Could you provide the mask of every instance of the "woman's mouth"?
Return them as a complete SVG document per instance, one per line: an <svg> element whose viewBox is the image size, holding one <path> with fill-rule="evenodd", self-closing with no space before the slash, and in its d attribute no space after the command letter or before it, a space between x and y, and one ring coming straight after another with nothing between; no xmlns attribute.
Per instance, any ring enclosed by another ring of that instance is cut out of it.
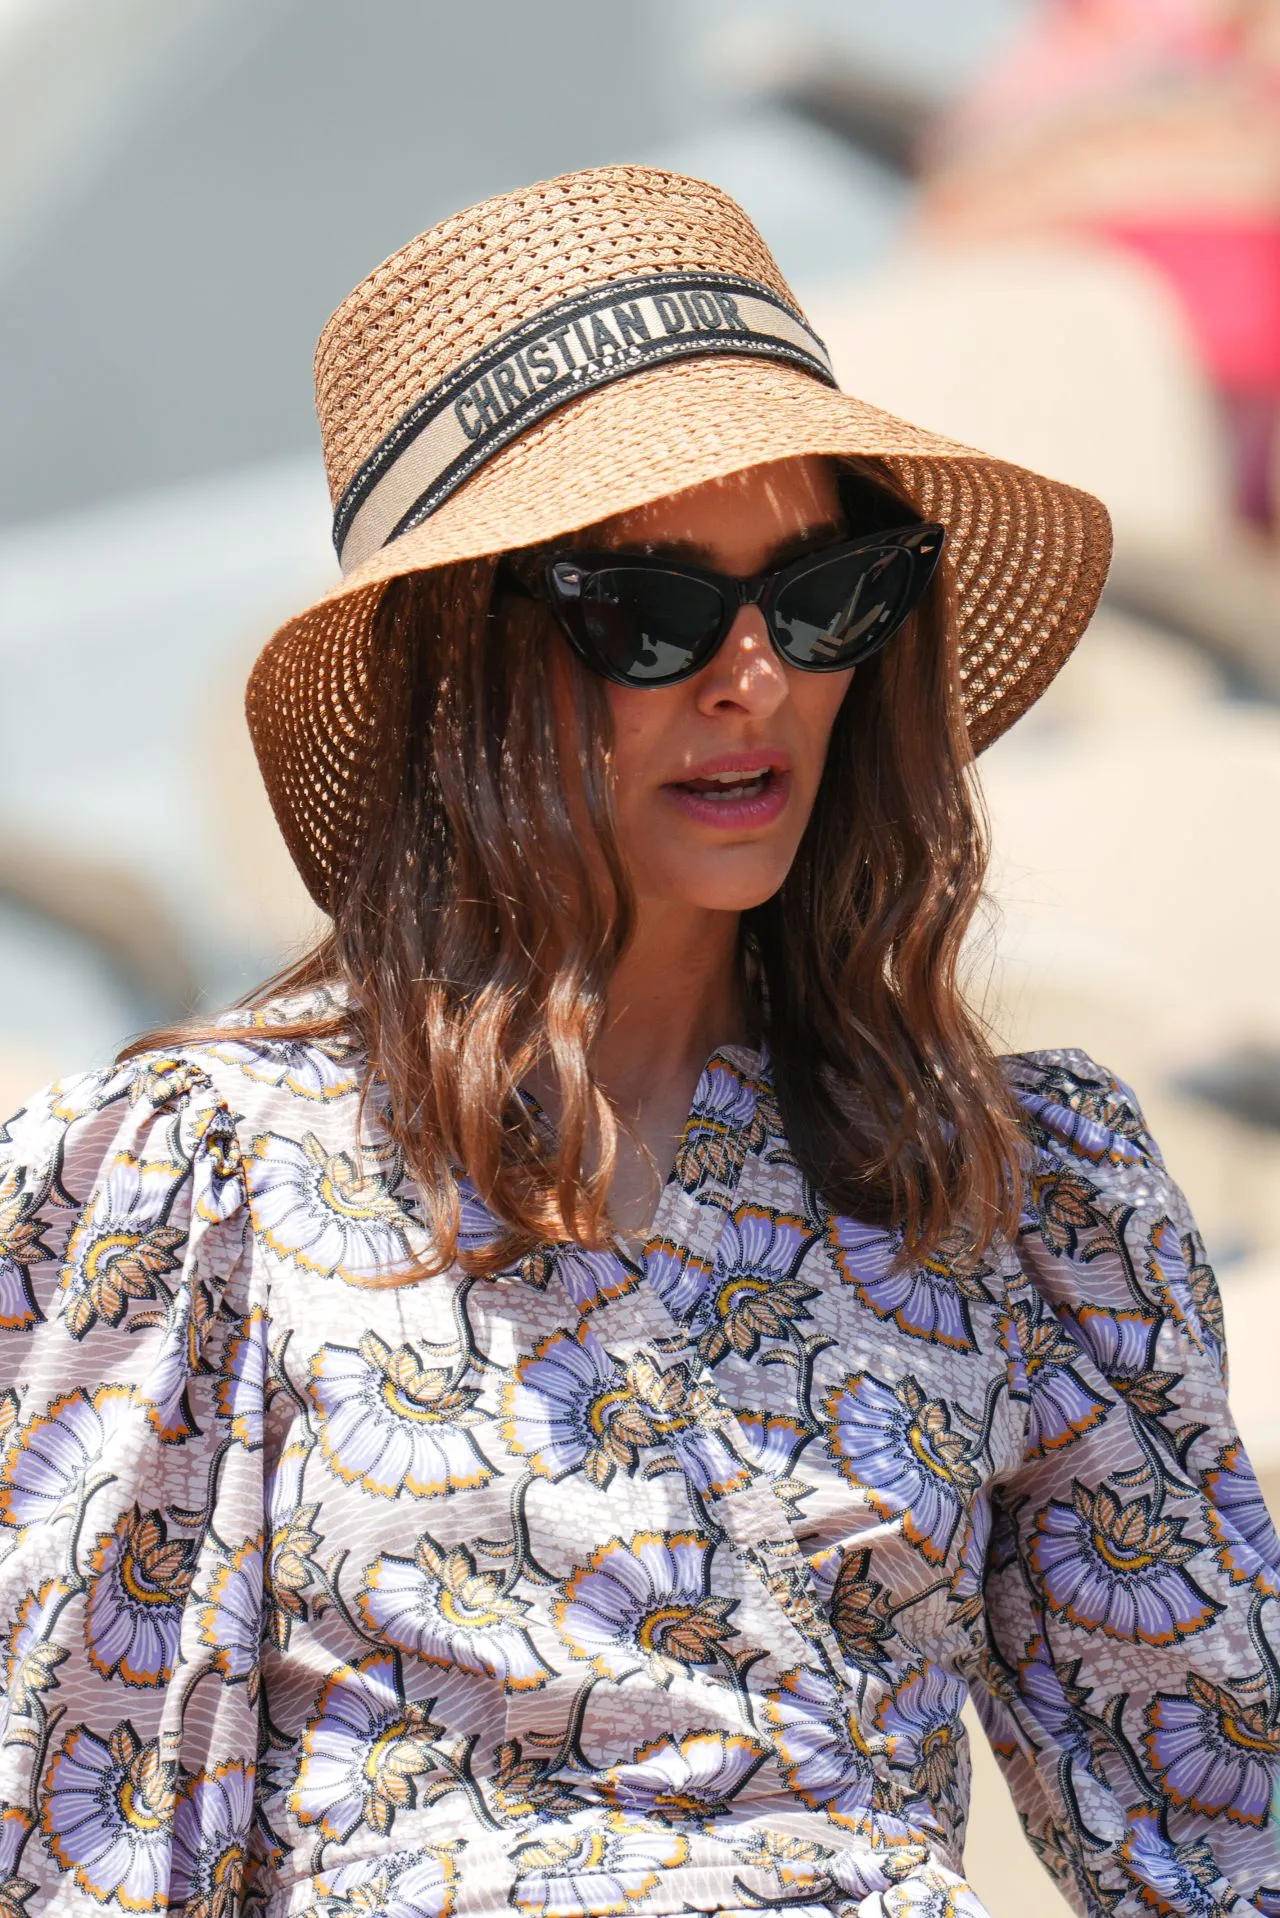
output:
<svg viewBox="0 0 1280 1918"><path fill-rule="evenodd" d="M728 768L704 769L684 780L667 784L663 789L686 814L702 823L724 828L760 827L772 823L784 810L790 790L790 771L782 764L761 762L754 765L744 760Z"/></svg>

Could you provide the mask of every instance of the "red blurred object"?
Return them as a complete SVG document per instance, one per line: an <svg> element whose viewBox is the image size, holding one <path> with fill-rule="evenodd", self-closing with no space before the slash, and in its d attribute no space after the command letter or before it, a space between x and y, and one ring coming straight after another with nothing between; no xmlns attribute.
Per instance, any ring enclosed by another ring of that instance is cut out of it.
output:
<svg viewBox="0 0 1280 1918"><path fill-rule="evenodd" d="M1130 219L1098 222L1096 231L1131 248L1160 269L1180 293L1205 362L1219 387L1230 392L1280 389L1280 223L1223 217L1219 220L1191 218L1183 222Z"/></svg>
<svg viewBox="0 0 1280 1918"><path fill-rule="evenodd" d="M1268 526L1276 516L1274 463L1280 414L1280 224L1189 221L1184 225L1138 221L1100 222L1098 232L1130 248L1162 271L1181 299L1205 365L1221 397L1238 510L1251 521Z"/></svg>

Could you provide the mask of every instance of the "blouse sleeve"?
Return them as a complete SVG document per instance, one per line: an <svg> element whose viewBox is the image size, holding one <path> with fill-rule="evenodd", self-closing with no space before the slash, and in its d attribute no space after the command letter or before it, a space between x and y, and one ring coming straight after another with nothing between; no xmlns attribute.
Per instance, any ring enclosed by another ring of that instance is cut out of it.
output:
<svg viewBox="0 0 1280 1918"><path fill-rule="evenodd" d="M0 1130L0 1912L34 1918L41 1912L235 1910L245 1871L258 1743L258 1626L261 1598L264 1313L251 1296L242 1177L232 1118L197 1065L152 1054L125 1068L58 1083Z"/></svg>
<svg viewBox="0 0 1280 1918"><path fill-rule="evenodd" d="M996 1488L985 1583L987 1634L974 1698L1033 1845L1079 1913L1170 1914L1179 1918L1280 1911L1275 1789L1280 1763L1280 1546L1228 1408L1221 1303L1194 1224L1128 1089L1079 1052L1023 1055L1011 1073L1036 1153L1020 1247L1025 1284L1010 1296L1010 1385L1026 1409L1024 1459Z"/></svg>

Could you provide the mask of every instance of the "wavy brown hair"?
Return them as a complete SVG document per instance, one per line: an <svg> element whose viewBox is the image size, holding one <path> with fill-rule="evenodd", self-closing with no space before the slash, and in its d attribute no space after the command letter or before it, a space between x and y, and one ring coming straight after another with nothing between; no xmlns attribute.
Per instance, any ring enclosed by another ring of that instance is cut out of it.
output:
<svg viewBox="0 0 1280 1918"><path fill-rule="evenodd" d="M464 1259L472 1269L491 1273L548 1239L599 1247L611 1240L608 1200L620 1119L591 1071L613 970L631 934L633 903L612 815L610 711L603 684L561 648L562 675L546 670L558 633L546 608L497 589L497 561L488 558L391 581L376 612L368 677L378 711L362 841L327 939L253 998L341 982L351 990L348 1014L270 1026L261 1035L329 1040L353 1025L388 1096L386 1123L417 1185L437 1270L457 1257L464 1176L505 1228L497 1243ZM885 651L857 670L835 724L817 800L792 868L777 895L742 916L740 958L761 1034L768 1042L786 1139L806 1176L832 1207L901 1231L908 1258L956 1235L975 1253L1018 1221L1023 1140L996 1058L958 983L961 945L982 893L986 833L972 778L947 584L941 572L920 608ZM538 1124L520 1088L537 1067L557 1088L556 1136ZM569 712L553 681L572 687Z"/></svg>

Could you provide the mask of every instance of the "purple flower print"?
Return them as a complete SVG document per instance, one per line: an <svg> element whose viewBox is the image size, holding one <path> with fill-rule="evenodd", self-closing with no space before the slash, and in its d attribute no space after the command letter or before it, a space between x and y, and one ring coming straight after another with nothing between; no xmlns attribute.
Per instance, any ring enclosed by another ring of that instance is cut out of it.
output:
<svg viewBox="0 0 1280 1918"><path fill-rule="evenodd" d="M792 1416L745 1410L737 1415L737 1424L745 1444L745 1455L752 1467L768 1480L791 1517L800 1517L800 1502L810 1488L794 1471L800 1455L813 1441L813 1432Z"/></svg>
<svg viewBox="0 0 1280 1918"><path fill-rule="evenodd" d="M502 1439L511 1449L528 1459L534 1475L556 1481L584 1468L591 1482L604 1490L618 1468L634 1470L640 1447L655 1442L654 1422L630 1394L623 1366L607 1352L594 1332L584 1325L576 1333L556 1332L541 1340L530 1355L522 1359L504 1389Z"/></svg>
<svg viewBox="0 0 1280 1918"><path fill-rule="evenodd" d="M717 1056L707 1063L696 1085L691 1113L677 1152L674 1174L685 1191L695 1192L711 1181L727 1187L735 1180L747 1151L763 1142L763 1129L758 1120L758 1086L724 1058Z"/></svg>
<svg viewBox="0 0 1280 1918"><path fill-rule="evenodd" d="M214 1651L211 1664L228 1684L247 1683L251 1696L257 1695L264 1600L263 1577L263 1543L260 1535L245 1540L236 1550L224 1555L209 1581L207 1594L198 1609L200 1643Z"/></svg>
<svg viewBox="0 0 1280 1918"><path fill-rule="evenodd" d="M883 1670L887 1645L894 1635L893 1619L886 1602L885 1587L871 1575L871 1551L831 1546L809 1562L810 1575L819 1600L845 1658L855 1667Z"/></svg>
<svg viewBox="0 0 1280 1918"><path fill-rule="evenodd" d="M312 1447L297 1440L285 1447L267 1480L266 1503L268 1526L264 1582L265 1634L278 1650L287 1651L294 1626L308 1617L307 1594L314 1576L313 1556L322 1542L322 1534L315 1528L321 1505L302 1500L303 1482Z"/></svg>
<svg viewBox="0 0 1280 1918"><path fill-rule="evenodd" d="M766 1712L779 1762L788 1787L811 1809L824 1811L835 1824L858 1828L868 1824L877 1801L877 1781L873 1752L882 1749L883 1741L869 1739L858 1724L856 1695L840 1687L824 1674L802 1668L785 1674L781 1688L766 1695Z"/></svg>
<svg viewBox="0 0 1280 1918"><path fill-rule="evenodd" d="M253 1816L255 1771L246 1763L230 1763L200 1774L186 1784L174 1816L173 1853L169 1899L188 1918L236 1918L240 1911L245 1872L247 1839Z"/></svg>
<svg viewBox="0 0 1280 1918"><path fill-rule="evenodd" d="M34 1828L30 1814L24 1808L0 1803L0 1918L34 1918L27 1903L38 1888L36 1882L22 1873L22 1859Z"/></svg>
<svg viewBox="0 0 1280 1918"><path fill-rule="evenodd" d="M168 1222L179 1188L189 1176L189 1166L168 1160L141 1160L124 1151L116 1157L91 1205L84 1211L69 1240L60 1277L62 1321L73 1340L81 1340L98 1323L115 1328L124 1323L132 1302L169 1298L162 1281L179 1269L187 1231Z"/></svg>
<svg viewBox="0 0 1280 1918"><path fill-rule="evenodd" d="M1237 1902L1208 1845L1200 1839L1176 1845L1161 1833L1157 1820L1150 1813L1140 1812L1133 1816L1118 1855L1121 1868L1136 1888L1140 1905L1154 1913L1176 1913L1179 1918L1219 1918Z"/></svg>
<svg viewBox="0 0 1280 1918"><path fill-rule="evenodd" d="M1027 1444L1029 1456L1041 1456L1064 1447L1103 1422L1108 1408L1075 1369L1084 1356L1078 1343L1045 1306L1034 1310L1025 1300L1015 1300L1010 1309L1007 1337L1015 1355L1015 1369L1030 1401Z"/></svg>
<svg viewBox="0 0 1280 1918"><path fill-rule="evenodd" d="M359 1090L361 1072L351 1062L313 1042L259 1038L249 1043L228 1038L206 1046L210 1057L235 1067L256 1083L285 1090L300 1099L326 1104Z"/></svg>
<svg viewBox="0 0 1280 1918"><path fill-rule="evenodd" d="M968 1623L980 1617L985 1607L988 1569L988 1550L992 1531L993 1515L990 1495L981 1489L969 1509L956 1567L950 1587L958 1621Z"/></svg>
<svg viewBox="0 0 1280 1918"><path fill-rule="evenodd" d="M886 1739L891 1762L896 1769L908 1771L911 1790L934 1805L955 1800L957 1782L966 1753L966 1737L959 1718L968 1695L967 1687L934 1662L922 1661L909 1668L878 1707L876 1725Z"/></svg>
<svg viewBox="0 0 1280 1918"><path fill-rule="evenodd" d="M673 1318L682 1323L691 1323L706 1297L708 1286L714 1276L714 1266L673 1240L655 1239L646 1246L643 1261L645 1278Z"/></svg>
<svg viewBox="0 0 1280 1918"><path fill-rule="evenodd" d="M432 1742L442 1730L430 1717L431 1701L406 1701L398 1662L394 1654L372 1653L354 1665L339 1666L321 1689L314 1713L302 1734L300 1763L288 1796L289 1809L303 1826L316 1827L327 1839L344 1843L362 1822L379 1834L391 1831L397 1812L413 1808L419 1801L420 1780L439 1766Z"/></svg>
<svg viewBox="0 0 1280 1918"><path fill-rule="evenodd" d="M505 1594L500 1575L479 1572L472 1552L461 1543L446 1549L424 1531L411 1559L383 1553L369 1566L358 1600L361 1616L374 1634L435 1666L454 1667L499 1679L510 1690L538 1688L553 1674L535 1650L521 1622L531 1609L530 1602Z"/></svg>
<svg viewBox="0 0 1280 1918"><path fill-rule="evenodd" d="M267 1369L267 1318L262 1308L254 1306L226 1341L215 1393L218 1415L227 1422L233 1438L250 1450L258 1449L263 1442Z"/></svg>
<svg viewBox="0 0 1280 1918"><path fill-rule="evenodd" d="M981 1475L967 1459L964 1438L952 1428L951 1412L943 1401L928 1399L915 1379L907 1375L892 1388L866 1373L852 1373L829 1392L825 1408L827 1445L842 1474L854 1485L865 1489L873 1508L885 1519L901 1517L903 1533L932 1565L944 1560L964 1512L978 1490Z"/></svg>
<svg viewBox="0 0 1280 1918"><path fill-rule="evenodd" d="M0 1466L0 1525L17 1529L46 1522L81 1485L129 1414L135 1399L130 1387L104 1384L91 1395L81 1387L53 1400L44 1412L29 1420L13 1434Z"/></svg>
<svg viewBox="0 0 1280 1918"><path fill-rule="evenodd" d="M796 1271L811 1235L807 1222L800 1216L746 1204L737 1209L721 1230L714 1278L694 1323L702 1327L698 1350L705 1365L714 1366L730 1353L743 1360L755 1357L763 1340L788 1340L791 1325L808 1317L807 1305L818 1295L818 1287L800 1280Z"/></svg>
<svg viewBox="0 0 1280 1918"><path fill-rule="evenodd" d="M513 1859L518 1873L509 1895L511 1905L531 1918L614 1918L640 1906L658 1884L662 1873L685 1864L689 1854L689 1840L681 1834L613 1814L579 1828L556 1827L552 1833L516 1848Z"/></svg>
<svg viewBox="0 0 1280 1918"><path fill-rule="evenodd" d="M297 1140L266 1132L254 1139L245 1164L252 1214L258 1235L277 1255L303 1270L357 1284L404 1268L409 1263L408 1216L389 1190L372 1147L359 1160L353 1152L332 1151L310 1130Z"/></svg>
<svg viewBox="0 0 1280 1918"><path fill-rule="evenodd" d="M1205 1259L1203 1248L1194 1232L1180 1235L1170 1218L1159 1219L1151 1229L1147 1243L1146 1273L1155 1295L1168 1298L1178 1319L1221 1376L1225 1377L1226 1358L1223 1308L1215 1273Z"/></svg>
<svg viewBox="0 0 1280 1918"><path fill-rule="evenodd" d="M20 1599L0 1653L0 1741L5 1737L12 1717L27 1717L37 1710L37 1696L57 1685L56 1669L68 1659L69 1651L52 1640L54 1627L74 1589L67 1580L55 1577L47 1580Z"/></svg>
<svg viewBox="0 0 1280 1918"><path fill-rule="evenodd" d="M840 1215L832 1215L827 1226L826 1240L840 1276L879 1319L890 1319L907 1335L959 1351L976 1350L970 1306L995 1302L983 1281L985 1269L972 1271L940 1254L894 1266L901 1249L899 1236Z"/></svg>
<svg viewBox="0 0 1280 1918"><path fill-rule="evenodd" d="M1235 1584L1253 1584L1274 1594L1280 1593L1280 1543L1247 1454L1239 1440L1231 1440L1219 1452L1214 1467L1205 1473L1204 1486L1209 1499L1208 1524L1218 1547L1217 1556L1221 1568Z"/></svg>
<svg viewBox="0 0 1280 1918"><path fill-rule="evenodd" d="M360 1859L320 1874L315 1883L329 1918L403 1918L449 1918L454 1908L457 1871L456 1855L464 1848L461 1840L445 1844L425 1845L370 1858Z"/></svg>
<svg viewBox="0 0 1280 1918"><path fill-rule="evenodd" d="M1263 1827L1271 1810L1280 1754L1280 1729L1269 1722L1265 1694L1259 1691L1245 1697L1193 1672L1183 1694L1159 1693L1147 1708L1143 1743L1156 1776L1174 1804L1211 1817L1224 1816L1230 1823Z"/></svg>
<svg viewBox="0 0 1280 1918"><path fill-rule="evenodd" d="M50 1223L39 1214L38 1195L26 1192L22 1167L16 1165L0 1174L0 1331L23 1331L36 1323L41 1316L31 1290L30 1268L52 1260L55 1254L44 1238Z"/></svg>
<svg viewBox="0 0 1280 1918"><path fill-rule="evenodd" d="M184 1444L199 1432L189 1396L190 1379L210 1369L202 1356L203 1342L210 1331L215 1308L208 1287L197 1279L176 1291L167 1310L163 1336L138 1393L152 1430L166 1443Z"/></svg>
<svg viewBox="0 0 1280 1918"><path fill-rule="evenodd" d="M634 1291L639 1282L638 1271L611 1249L591 1250L574 1245L559 1246L547 1256L548 1271L559 1279L575 1311L584 1316L602 1305Z"/></svg>
<svg viewBox="0 0 1280 1918"><path fill-rule="evenodd" d="M494 1474L468 1430L479 1418L473 1409L477 1390L457 1383L447 1371L425 1364L411 1345L392 1348L373 1332L366 1332L356 1349L324 1344L312 1360L309 1391L319 1413L321 1450L338 1477L384 1499L405 1494L427 1498L486 1485Z"/></svg>
<svg viewBox="0 0 1280 1918"><path fill-rule="evenodd" d="M675 1823L726 1815L734 1798L768 1757L768 1750L756 1740L739 1734L703 1731L675 1738L667 1734L638 1749L630 1761L609 1767L600 1783L601 1794L622 1811Z"/></svg>
<svg viewBox="0 0 1280 1918"><path fill-rule="evenodd" d="M1088 1703L1088 1694L1078 1683L1079 1660L1060 1667L1053 1660L1044 1637L1038 1632L1031 1637L1017 1663L1017 1693L1035 1728L1036 1744L1048 1742L1083 1772L1092 1772L1093 1755L1081 1713ZM1004 1699L978 1693L978 1704L985 1728L993 1745L1006 1756L1016 1751L1028 1752L1026 1733Z"/></svg>
<svg viewBox="0 0 1280 1918"><path fill-rule="evenodd" d="M641 1453L659 1447L670 1448L665 1469L677 1469L672 1454L701 1489L719 1496L746 1483L750 1473L721 1432L698 1415L699 1392L681 1367L662 1372L649 1361L636 1357L626 1368L608 1352L587 1325L572 1333L556 1332L541 1340L504 1387L502 1437L510 1449L527 1458L535 1475L557 1481L579 1470L597 1489L606 1489L619 1469L633 1476L641 1467Z"/></svg>
<svg viewBox="0 0 1280 1918"><path fill-rule="evenodd" d="M1161 1418L1173 1409L1169 1395L1178 1384L1180 1375L1156 1368L1154 1361L1160 1323L1148 1315L1134 1311L1112 1311L1092 1306L1082 1306L1074 1310L1060 1309L1061 1323L1072 1330L1103 1376L1121 1392L1129 1405L1142 1416Z"/></svg>
<svg viewBox="0 0 1280 1918"><path fill-rule="evenodd" d="M89 1560L90 1585L86 1613L86 1642L90 1661L103 1678L120 1677L126 1684L146 1687L166 1684L176 1664L182 1616L191 1585L197 1553L197 1541L170 1536L162 1513L142 1510L136 1505L121 1515L113 1529L99 1537Z"/></svg>
<svg viewBox="0 0 1280 1918"><path fill-rule="evenodd" d="M82 1724L69 1731L48 1768L41 1811L42 1827L48 1847L61 1869L70 1873L79 1889L103 1904L113 1900L130 1912L163 1912L168 1900L174 1795L174 1766L160 1758L158 1740L143 1742L126 1720L105 1741Z"/></svg>
<svg viewBox="0 0 1280 1918"><path fill-rule="evenodd" d="M1123 1504L1106 1487L1093 1491L1078 1481L1073 1484L1071 1503L1052 1501L1037 1515L1029 1557L1050 1610L1086 1631L1098 1631L1124 1642L1166 1646L1206 1628L1223 1608L1199 1589L1182 1567L1203 1548L1185 1537L1185 1520L1155 1516L1145 1496Z"/></svg>
<svg viewBox="0 0 1280 1918"><path fill-rule="evenodd" d="M554 1618L568 1649L578 1658L589 1660L600 1675L619 1678L644 1667L662 1685L691 1668L716 1666L733 1631L729 1622L736 1601L712 1594L709 1589L712 1543L696 1532L639 1533L626 1543L616 1538L597 1550L587 1565L575 1571L554 1603Z"/></svg>

